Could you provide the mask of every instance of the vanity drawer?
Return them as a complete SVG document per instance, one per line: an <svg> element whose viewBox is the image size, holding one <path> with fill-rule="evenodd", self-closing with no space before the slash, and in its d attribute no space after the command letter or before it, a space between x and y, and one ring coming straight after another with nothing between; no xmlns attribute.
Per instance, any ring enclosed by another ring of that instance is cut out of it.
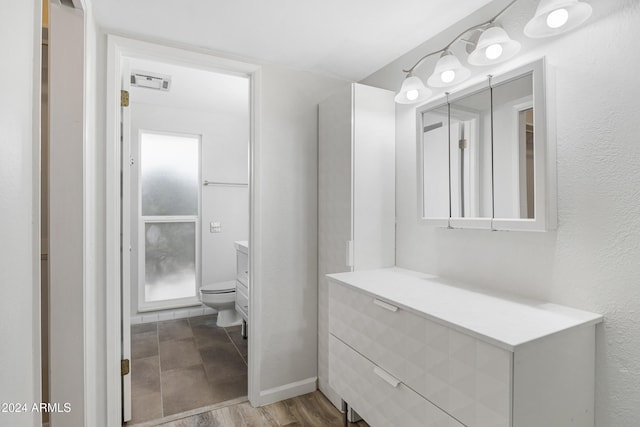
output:
<svg viewBox="0 0 640 427"><path fill-rule="evenodd" d="M248 287L246 284L246 283L239 279L236 279L236 289L237 293L239 291L243 293L248 296L249 294Z"/></svg>
<svg viewBox="0 0 640 427"><path fill-rule="evenodd" d="M236 253L236 267L237 271L236 277L246 283L248 282L248 254L238 250Z"/></svg>
<svg viewBox="0 0 640 427"><path fill-rule="evenodd" d="M396 378L374 364L332 335L329 336L329 384L369 424L374 427L390 426L417 427L465 427L461 423L412 390Z"/></svg>
<svg viewBox="0 0 640 427"><path fill-rule="evenodd" d="M409 313L383 301L329 281L329 332L348 344L357 351L395 376L402 377L406 368L405 355L402 348L404 339L403 335Z"/></svg>
<svg viewBox="0 0 640 427"><path fill-rule="evenodd" d="M236 288L235 303L236 309L242 316L246 321L248 317L248 305L249 305L247 288L241 282L237 280L236 283Z"/></svg>
<svg viewBox="0 0 640 427"><path fill-rule="evenodd" d="M509 427L511 418L512 353L393 305L339 284L330 282L329 324L330 332L370 360L397 378L417 392L468 426L477 427Z"/></svg>

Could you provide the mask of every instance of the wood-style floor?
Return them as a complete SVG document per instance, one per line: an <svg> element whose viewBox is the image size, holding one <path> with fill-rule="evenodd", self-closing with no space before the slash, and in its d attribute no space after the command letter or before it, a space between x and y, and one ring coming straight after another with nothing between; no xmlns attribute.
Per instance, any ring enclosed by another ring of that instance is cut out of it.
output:
<svg viewBox="0 0 640 427"><path fill-rule="evenodd" d="M248 402L244 402L169 422L155 425L161 427L275 427L279 426L296 427L342 427L342 414L317 390L316 392L283 401L259 408L253 408ZM364 421L348 424L353 427L369 427Z"/></svg>

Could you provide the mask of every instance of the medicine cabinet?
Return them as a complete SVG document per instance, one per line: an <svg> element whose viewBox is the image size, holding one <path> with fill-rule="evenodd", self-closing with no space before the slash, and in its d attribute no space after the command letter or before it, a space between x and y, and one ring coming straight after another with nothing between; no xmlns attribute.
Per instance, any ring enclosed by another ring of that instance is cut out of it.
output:
<svg viewBox="0 0 640 427"><path fill-rule="evenodd" d="M417 148L419 217L431 225L452 228L477 228L482 229L544 231L556 228L556 181L554 115L548 95L551 88L544 58L498 76L492 76L485 81L418 108L417 113Z"/></svg>

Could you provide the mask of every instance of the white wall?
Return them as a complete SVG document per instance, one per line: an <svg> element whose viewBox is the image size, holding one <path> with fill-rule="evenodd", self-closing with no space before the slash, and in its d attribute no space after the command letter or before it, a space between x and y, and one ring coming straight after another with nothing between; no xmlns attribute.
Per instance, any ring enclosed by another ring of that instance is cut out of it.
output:
<svg viewBox="0 0 640 427"><path fill-rule="evenodd" d="M139 130L168 132L201 135L202 180L248 183L248 158L249 122L248 109L243 112L225 114L220 112L197 110L189 110L134 102L135 97L132 90L131 111L131 133L132 153L136 160L132 174L132 216L131 311L132 315L138 315L138 266L135 261L138 257L137 243L138 223L138 211L137 207L138 189L137 171L140 165L138 154ZM202 254L201 267L203 284L235 279L236 273L236 252L233 241L248 240L249 228L249 196L248 187L230 187L202 186L201 191L201 240ZM220 222L222 226L222 233L209 233L209 222ZM245 97L248 105L248 89Z"/></svg>
<svg viewBox="0 0 640 427"><path fill-rule="evenodd" d="M0 69L0 190L1 241L0 250L0 335L2 342L0 349L0 402L24 402L30 405L41 400L40 371L40 278L38 266L40 262L39 221L40 68L40 1L3 2L0 17L0 53L4 59L10 58ZM0 413L0 425L23 426L38 426L41 414L29 412L25 413Z"/></svg>
<svg viewBox="0 0 640 427"><path fill-rule="evenodd" d="M259 288L261 320L252 322L253 333L257 334L262 354L262 362L260 384L264 404L277 396L287 396L287 390L297 391L291 385L299 381L314 390L317 371L317 104L333 90L344 85L344 81L272 66L264 66L262 70L261 117L260 139L256 149L255 184L256 200L254 211L257 221L254 237L253 286ZM285 393L280 395L277 388L285 386Z"/></svg>
<svg viewBox="0 0 640 427"><path fill-rule="evenodd" d="M509 20L505 25L512 36L527 44L521 56L500 68L505 69L545 55L556 71L558 205L559 226L557 232L537 233L434 229L419 223L416 213L415 126L414 108L399 106L397 110L397 266L437 274L492 288L605 314L605 323L597 329L596 427L622 427L640 425L640 335L637 328L640 323L640 262L640 145L637 138L640 133L640 84L636 78L640 73L640 55L637 44L640 34L640 3L633 0L616 0L605 2L592 2L595 14L584 27L563 36L537 42L524 39L520 30L535 8L535 2L519 2L505 17ZM376 84L397 90L403 77L400 69L411 65L422 55L445 44L458 32L481 19L476 16L428 42L366 79L363 83ZM429 64L420 69L420 77L429 72Z"/></svg>

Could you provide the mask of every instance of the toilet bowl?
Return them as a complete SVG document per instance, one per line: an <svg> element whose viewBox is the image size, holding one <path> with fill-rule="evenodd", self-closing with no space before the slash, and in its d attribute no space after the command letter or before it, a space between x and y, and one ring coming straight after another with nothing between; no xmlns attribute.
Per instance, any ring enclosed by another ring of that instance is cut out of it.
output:
<svg viewBox="0 0 640 427"><path fill-rule="evenodd" d="M234 280L231 281L217 282L205 285L200 288L200 299L203 304L218 311L216 326L220 327L228 327L242 324L242 317L235 311L235 288L236 284Z"/></svg>

